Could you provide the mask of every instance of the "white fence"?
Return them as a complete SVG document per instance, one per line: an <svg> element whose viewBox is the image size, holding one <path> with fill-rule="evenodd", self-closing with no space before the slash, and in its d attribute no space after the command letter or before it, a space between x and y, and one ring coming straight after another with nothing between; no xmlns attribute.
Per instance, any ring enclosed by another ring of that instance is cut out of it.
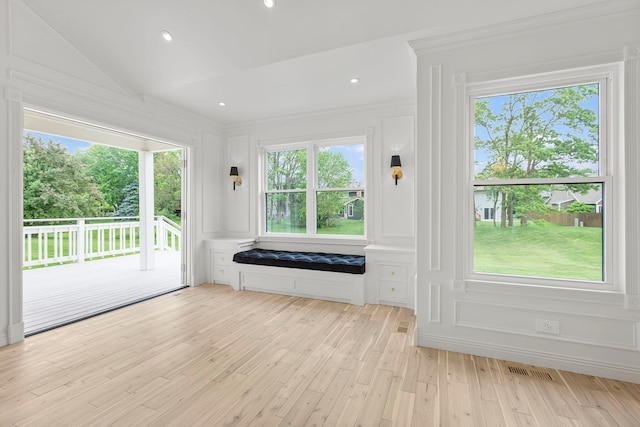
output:
<svg viewBox="0 0 640 427"><path fill-rule="evenodd" d="M75 262L81 262L85 260L140 252L139 243L140 223L138 217L110 217L104 218L41 219L35 220L24 220L23 267L44 266L56 263ZM154 245L156 250L170 250L179 251L180 245L181 226L163 216L157 216L154 220Z"/></svg>

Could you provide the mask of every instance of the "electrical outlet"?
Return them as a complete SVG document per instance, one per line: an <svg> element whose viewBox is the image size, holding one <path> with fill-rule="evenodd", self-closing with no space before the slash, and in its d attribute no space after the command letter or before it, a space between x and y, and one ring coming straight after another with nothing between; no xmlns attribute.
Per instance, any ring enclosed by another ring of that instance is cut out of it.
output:
<svg viewBox="0 0 640 427"><path fill-rule="evenodd" d="M560 321L551 320L543 319L536 319L536 331L549 334L554 334L556 335L560 334Z"/></svg>

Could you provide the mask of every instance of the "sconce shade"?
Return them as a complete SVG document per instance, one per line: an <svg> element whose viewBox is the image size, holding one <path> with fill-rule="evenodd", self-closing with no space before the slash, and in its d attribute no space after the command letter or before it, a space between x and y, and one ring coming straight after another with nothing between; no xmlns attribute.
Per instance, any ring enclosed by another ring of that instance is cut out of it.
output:
<svg viewBox="0 0 640 427"><path fill-rule="evenodd" d="M395 182L396 187L398 183L398 179L402 178L401 163L400 156L398 155L392 155L391 159L391 163L390 167L393 168L392 175L391 173L392 178L396 181Z"/></svg>
<svg viewBox="0 0 640 427"><path fill-rule="evenodd" d="M239 176L238 166L231 166L230 171L230 177L234 177L233 182L233 189L235 192L237 184L238 185L242 185L242 180Z"/></svg>

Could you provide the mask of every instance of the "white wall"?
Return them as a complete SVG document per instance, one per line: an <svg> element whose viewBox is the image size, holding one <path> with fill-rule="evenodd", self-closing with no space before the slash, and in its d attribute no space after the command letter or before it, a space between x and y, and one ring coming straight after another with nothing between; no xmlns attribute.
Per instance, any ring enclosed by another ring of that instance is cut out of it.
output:
<svg viewBox="0 0 640 427"><path fill-rule="evenodd" d="M637 217L640 199L636 188L640 181L637 169L640 159L638 114L640 105L640 11L637 1L584 8L584 13L562 14L412 42L418 61L417 140L416 149L418 199L417 262L417 308L420 345L447 349L640 382L640 306L638 302L638 243L640 239ZM618 278L620 292L601 292L474 281L465 276L464 262L468 248L463 233L466 187L463 176L468 169L465 112L462 107L466 85L547 72L613 63L624 63L625 122L626 130L614 144L624 144L624 164L614 166L627 185L619 217L623 259L617 256L612 265L622 269ZM535 320L540 318L560 321L560 335L551 335L535 332Z"/></svg>
<svg viewBox="0 0 640 427"><path fill-rule="evenodd" d="M197 284L205 281L203 238L212 236L222 228L219 202L221 181L203 161L205 152L208 161L216 165L222 153L219 126L194 115L131 92L76 50L45 23L18 2L0 0L0 84L2 97L0 103L0 346L23 339L21 254L22 248L22 110L26 106L130 132L141 136L177 144L190 148L190 161L187 179L192 183L190 195L192 201L191 212L187 212L190 221L189 234L191 245L187 250L193 254L189 272L189 283ZM202 186L204 174L208 186Z"/></svg>
<svg viewBox="0 0 640 427"><path fill-rule="evenodd" d="M260 245L265 248L293 249L351 253L362 253L363 246L368 243L414 247L414 202L415 176L414 147L415 109L413 101L401 104L365 107L246 124L226 129L229 155L225 172L228 176L229 166L238 166L244 183L234 193L230 178L227 187L227 234L236 237L258 237L260 222L258 201L264 197L259 194L259 160L260 146L271 143L292 143L327 138L358 135L367 135L369 143L366 149L366 170L367 180L365 194L366 201L367 240L361 243L342 244L334 239L317 239L312 242L304 239L276 241L263 238ZM393 153L401 156L403 176L396 187L391 176L390 160Z"/></svg>

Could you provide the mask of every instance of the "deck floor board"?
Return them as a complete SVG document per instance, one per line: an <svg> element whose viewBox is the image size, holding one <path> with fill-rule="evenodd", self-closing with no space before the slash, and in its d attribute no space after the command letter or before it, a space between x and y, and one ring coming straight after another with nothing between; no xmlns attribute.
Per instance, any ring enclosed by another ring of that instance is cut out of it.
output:
<svg viewBox="0 0 640 427"><path fill-rule="evenodd" d="M27 335L84 318L118 307L181 288L180 253L172 251L156 251L155 269L141 272L138 254L90 261L79 264L67 264L23 271L23 303L25 330Z"/></svg>

